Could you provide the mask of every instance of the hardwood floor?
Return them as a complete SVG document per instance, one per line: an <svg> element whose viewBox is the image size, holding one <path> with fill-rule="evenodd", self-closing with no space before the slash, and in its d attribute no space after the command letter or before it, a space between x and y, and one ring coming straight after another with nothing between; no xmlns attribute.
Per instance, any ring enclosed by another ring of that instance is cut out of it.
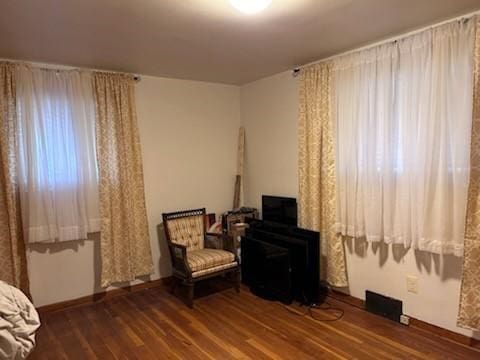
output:
<svg viewBox="0 0 480 360"><path fill-rule="evenodd" d="M345 310L342 320L322 322L302 315L304 309L293 306L289 311L280 303L269 302L256 297L244 287L239 295L233 289L223 289L217 292L218 283L202 284L193 309L187 308L180 300L169 293L164 286L116 297L94 304L80 306L42 315L43 324L38 333L36 349L30 359L229 359L233 358L274 359L480 359L480 351L456 343L417 329L404 326L376 316L332 298L327 299L331 305ZM335 315L334 311L314 310L316 319L332 319Z"/></svg>

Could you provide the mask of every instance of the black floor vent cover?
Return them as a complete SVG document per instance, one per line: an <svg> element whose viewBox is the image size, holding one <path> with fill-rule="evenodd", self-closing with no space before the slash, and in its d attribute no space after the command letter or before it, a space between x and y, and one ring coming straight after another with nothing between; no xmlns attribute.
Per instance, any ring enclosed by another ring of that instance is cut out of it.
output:
<svg viewBox="0 0 480 360"><path fill-rule="evenodd" d="M379 315L397 322L400 322L400 317L403 313L402 306L402 301L398 300L379 294L366 290L366 310L372 313Z"/></svg>

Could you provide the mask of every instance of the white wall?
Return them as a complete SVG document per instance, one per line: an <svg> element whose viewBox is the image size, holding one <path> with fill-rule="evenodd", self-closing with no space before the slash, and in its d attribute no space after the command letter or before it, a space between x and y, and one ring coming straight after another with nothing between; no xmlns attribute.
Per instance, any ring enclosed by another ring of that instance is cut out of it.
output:
<svg viewBox="0 0 480 360"><path fill-rule="evenodd" d="M233 200L233 191L236 168L236 154L238 130L240 125L239 88L234 86L144 76L137 85L136 94L138 119L143 157L146 200L155 272L151 278L156 279L170 275L170 260L164 239L159 240L156 226L161 223L162 212L201 207L206 207L207 211L219 213L229 209ZM35 305L39 306L77 298L104 290L99 285L100 261L98 235L96 240L74 241L61 244L30 246L28 254L31 289Z"/></svg>
<svg viewBox="0 0 480 360"><path fill-rule="evenodd" d="M346 256L351 295L364 299L366 289L381 293L402 300L405 313L413 317L450 330L470 336L472 332L456 327L456 320L459 298L462 260L451 256L444 257L422 252L406 251L399 248L393 249L387 245L372 246L360 241L355 242L349 241L346 245ZM247 206L260 207L261 194L272 194L298 196L297 163L297 122L298 100L298 79L293 78L289 71L242 86L240 91L242 124L246 130L246 157L245 170L246 182L245 197ZM411 294L406 291L406 275L418 276L419 283L419 294Z"/></svg>
<svg viewBox="0 0 480 360"><path fill-rule="evenodd" d="M244 196L246 205L261 208L261 195L280 195L296 197L298 192L297 169L297 127L298 87L297 81L288 73L281 74L257 81L251 84L241 87L241 112L242 124L245 128L245 192Z"/></svg>

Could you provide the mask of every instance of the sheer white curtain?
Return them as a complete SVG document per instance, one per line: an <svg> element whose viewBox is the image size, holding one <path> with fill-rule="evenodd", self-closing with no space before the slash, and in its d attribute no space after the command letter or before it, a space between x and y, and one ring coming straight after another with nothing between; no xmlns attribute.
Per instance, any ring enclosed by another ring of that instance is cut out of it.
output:
<svg viewBox="0 0 480 360"><path fill-rule="evenodd" d="M100 231L99 210L98 181L95 147L95 106L91 74L77 71L61 71L32 68L28 66L17 66L17 106L19 125L18 146L20 190L23 223L27 242L47 242L85 239L88 232Z"/></svg>
<svg viewBox="0 0 480 360"><path fill-rule="evenodd" d="M337 211L338 230L345 236L364 237L369 241L385 241L436 253L450 253L461 257L463 248L469 168L470 140L472 116L474 23L470 21L451 23L395 42L335 59L333 76L334 96L334 115L336 127L337 175L338 186Z"/></svg>

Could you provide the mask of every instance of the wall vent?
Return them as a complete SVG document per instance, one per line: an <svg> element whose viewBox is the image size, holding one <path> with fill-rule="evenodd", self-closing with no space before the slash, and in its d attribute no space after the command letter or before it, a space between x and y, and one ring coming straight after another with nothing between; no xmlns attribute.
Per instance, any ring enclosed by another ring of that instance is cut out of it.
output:
<svg viewBox="0 0 480 360"><path fill-rule="evenodd" d="M403 306L402 301L395 299L367 290L366 293L366 300L365 304L366 310L370 312L392 320L400 323L400 318L403 312L402 307Z"/></svg>

